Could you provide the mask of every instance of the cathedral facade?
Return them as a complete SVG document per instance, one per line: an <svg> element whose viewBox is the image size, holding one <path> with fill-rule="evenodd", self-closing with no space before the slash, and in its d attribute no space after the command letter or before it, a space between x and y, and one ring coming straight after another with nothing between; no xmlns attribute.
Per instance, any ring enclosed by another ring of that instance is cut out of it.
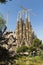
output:
<svg viewBox="0 0 43 65"><path fill-rule="evenodd" d="M14 32L6 30L6 27L4 32L4 34L3 32L2 39L0 41L1 47L3 44L3 48L4 47L7 49L9 49L9 51L15 51L16 53L16 49L21 46L23 45L28 46L30 46L32 43L33 38L34 34L30 20L28 14L26 14L26 18L24 19L21 12L20 12L18 17L20 18L17 18L17 22L15 31Z"/></svg>
<svg viewBox="0 0 43 65"><path fill-rule="evenodd" d="M16 37L17 41L16 39L17 46L25 45L26 46L30 46L32 42L33 38L33 31L31 23L28 15L27 14L25 21L23 18L21 14L21 13L20 11L20 16L18 17L21 17L17 20L16 29L15 34L16 32Z"/></svg>

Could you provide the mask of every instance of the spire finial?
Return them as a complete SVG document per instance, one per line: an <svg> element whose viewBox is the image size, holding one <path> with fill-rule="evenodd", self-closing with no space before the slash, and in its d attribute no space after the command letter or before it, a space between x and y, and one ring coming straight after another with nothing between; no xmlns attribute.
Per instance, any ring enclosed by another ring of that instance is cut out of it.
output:
<svg viewBox="0 0 43 65"><path fill-rule="evenodd" d="M28 20L30 23L30 16L28 14Z"/></svg>
<svg viewBox="0 0 43 65"><path fill-rule="evenodd" d="M18 20L18 15L17 17L17 22Z"/></svg>
<svg viewBox="0 0 43 65"><path fill-rule="evenodd" d="M20 18L22 18L22 12L20 12Z"/></svg>
<svg viewBox="0 0 43 65"><path fill-rule="evenodd" d="M28 18L28 11L26 11L26 18Z"/></svg>

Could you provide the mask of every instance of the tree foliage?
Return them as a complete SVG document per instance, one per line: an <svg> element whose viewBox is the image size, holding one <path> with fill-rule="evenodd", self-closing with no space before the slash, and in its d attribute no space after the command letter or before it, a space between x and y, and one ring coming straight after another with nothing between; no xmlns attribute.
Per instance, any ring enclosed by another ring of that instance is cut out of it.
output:
<svg viewBox="0 0 43 65"><path fill-rule="evenodd" d="M7 28L6 24L6 20L4 20L3 16L0 12L0 40L3 34Z"/></svg>
<svg viewBox="0 0 43 65"><path fill-rule="evenodd" d="M2 30L5 25L6 21L4 20L2 16L0 16L0 32Z"/></svg>
<svg viewBox="0 0 43 65"><path fill-rule="evenodd" d="M3 47L0 46L0 61L4 61L8 60L9 56L9 51Z"/></svg>
<svg viewBox="0 0 43 65"><path fill-rule="evenodd" d="M33 46L30 46L29 48L30 52L29 50L30 55L35 56L37 55L37 48Z"/></svg>
<svg viewBox="0 0 43 65"><path fill-rule="evenodd" d="M17 53L24 52L26 52L28 48L27 46L22 46L17 49Z"/></svg>
<svg viewBox="0 0 43 65"><path fill-rule="evenodd" d="M13 62L12 61L14 60L14 56L13 58L10 51L9 53L9 50L8 50L2 46L0 46L0 62L2 62L2 61L6 64L7 62L7 65L8 65L8 63L12 64Z"/></svg>
<svg viewBox="0 0 43 65"><path fill-rule="evenodd" d="M0 3L6 3L8 0L0 0ZM12 0L9 0L10 1Z"/></svg>
<svg viewBox="0 0 43 65"><path fill-rule="evenodd" d="M43 49L43 45L42 43L39 47L42 51Z"/></svg>
<svg viewBox="0 0 43 65"><path fill-rule="evenodd" d="M42 43L42 41L40 39L36 38L32 40L34 41L32 43L34 47L39 47Z"/></svg>

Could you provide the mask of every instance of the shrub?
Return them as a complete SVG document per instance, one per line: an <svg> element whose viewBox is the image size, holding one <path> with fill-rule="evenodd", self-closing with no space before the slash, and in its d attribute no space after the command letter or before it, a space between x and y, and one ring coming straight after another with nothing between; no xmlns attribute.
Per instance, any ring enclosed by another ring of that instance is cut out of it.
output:
<svg viewBox="0 0 43 65"><path fill-rule="evenodd" d="M37 48L33 46L30 46L29 51L30 49L29 53L30 51L30 55L35 56L37 55Z"/></svg>
<svg viewBox="0 0 43 65"><path fill-rule="evenodd" d="M17 49L17 53L24 52L25 52L29 49L28 48L27 46L22 46L18 48Z"/></svg>

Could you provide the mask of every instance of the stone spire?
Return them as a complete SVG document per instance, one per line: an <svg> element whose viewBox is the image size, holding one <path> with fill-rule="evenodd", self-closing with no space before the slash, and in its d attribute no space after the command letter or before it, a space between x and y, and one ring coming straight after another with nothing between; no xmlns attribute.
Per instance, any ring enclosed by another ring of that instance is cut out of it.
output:
<svg viewBox="0 0 43 65"><path fill-rule="evenodd" d="M26 37L26 27L24 22L23 24L23 39L27 38Z"/></svg>
<svg viewBox="0 0 43 65"><path fill-rule="evenodd" d="M19 25L19 29L20 33L19 36L20 34L20 39L22 39L23 35L23 22L21 12L20 14L20 18L19 22L20 20Z"/></svg>
<svg viewBox="0 0 43 65"><path fill-rule="evenodd" d="M18 40L19 32L19 21L17 21L16 30L16 37Z"/></svg>
<svg viewBox="0 0 43 65"><path fill-rule="evenodd" d="M32 32L32 28L29 15L28 16L28 12L27 11L26 18L26 39L28 43L28 45L31 45L31 40Z"/></svg>
<svg viewBox="0 0 43 65"><path fill-rule="evenodd" d="M26 13L26 20L24 20L22 16L22 12L19 12L19 19L17 19L17 23L16 30L16 37L18 40L17 39L18 46L21 46L23 43L24 42L26 46L31 45L32 33L32 28L29 16L27 10ZM25 23L25 21L26 21L26 22Z"/></svg>
<svg viewBox="0 0 43 65"><path fill-rule="evenodd" d="M26 12L26 39L28 42L29 38L29 23L28 16L28 12Z"/></svg>

